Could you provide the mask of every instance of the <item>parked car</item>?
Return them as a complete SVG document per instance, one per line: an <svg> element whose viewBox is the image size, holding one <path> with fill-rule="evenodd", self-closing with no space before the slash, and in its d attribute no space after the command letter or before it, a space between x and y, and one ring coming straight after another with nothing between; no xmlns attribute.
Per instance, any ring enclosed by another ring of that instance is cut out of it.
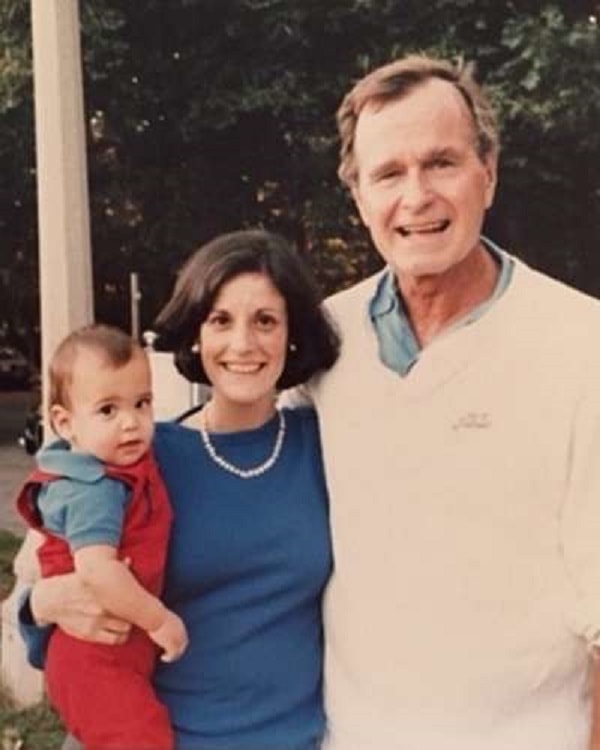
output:
<svg viewBox="0 0 600 750"><path fill-rule="evenodd" d="M26 388L30 385L31 369L27 360L22 353L12 347L4 345L0 347L0 385L4 387L21 388Z"/></svg>
<svg viewBox="0 0 600 750"><path fill-rule="evenodd" d="M41 405L38 404L29 411L26 415L23 430L18 439L19 444L25 449L26 453L32 455L36 453L38 449L43 445L44 435L43 421L41 411Z"/></svg>

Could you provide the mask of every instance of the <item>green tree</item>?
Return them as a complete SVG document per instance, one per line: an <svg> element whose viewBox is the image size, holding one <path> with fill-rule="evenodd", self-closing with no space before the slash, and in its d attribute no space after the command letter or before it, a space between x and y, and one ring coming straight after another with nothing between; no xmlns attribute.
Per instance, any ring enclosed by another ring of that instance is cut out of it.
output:
<svg viewBox="0 0 600 750"><path fill-rule="evenodd" d="M570 21L568 14L555 6L546 6L537 18L525 17L511 19L504 25L501 43L505 52L503 61L489 78L497 93L504 124L503 188L496 213L504 222L504 238L515 248L525 248L529 259L548 272L600 297L600 264L596 247L600 236L600 186L596 169L600 156L600 66L598 18L590 13Z"/></svg>
<svg viewBox="0 0 600 750"><path fill-rule="evenodd" d="M34 359L37 355L36 323L38 314L37 278L35 252L36 242L35 158L34 151L31 52L28 3L19 0L1 0L0 5L0 232L2 239L0 246L0 335L9 337Z"/></svg>
<svg viewBox="0 0 600 750"><path fill-rule="evenodd" d="M143 289L142 319L147 327L170 289L176 269L192 249L216 233L258 223L283 232L305 254L327 292L362 278L379 264L350 200L336 178L337 152L334 112L350 83L372 67L407 52L422 51L476 60L480 78L492 87L504 123L501 183L496 205L489 220L490 233L532 263L600 297L600 262L595 247L599 237L599 189L594 167L599 161L600 71L597 4L588 0L506 0L328 0L145 0L87 0L81 4L89 152L97 317L127 326L129 272L139 271ZM32 151L30 47L27 0L0 0L0 36L3 52L0 80L0 211L5 242L0 249L0 268L17 264L24 286L22 307L35 319L35 206ZM13 303L3 314L14 328L19 304Z"/></svg>

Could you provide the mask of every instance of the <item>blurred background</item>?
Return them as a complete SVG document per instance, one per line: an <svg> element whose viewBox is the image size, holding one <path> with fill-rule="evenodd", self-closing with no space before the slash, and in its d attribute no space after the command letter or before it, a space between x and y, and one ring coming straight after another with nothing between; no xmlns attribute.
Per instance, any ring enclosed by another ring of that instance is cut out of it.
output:
<svg viewBox="0 0 600 750"><path fill-rule="evenodd" d="M594 0L197 0L84 0L80 4L96 319L135 331L147 329L168 295L180 264L195 248L219 232L260 225L285 234L309 262L325 294L354 283L380 266L347 193L338 185L335 111L348 87L371 68L412 51L475 60L479 77L493 95L501 121L503 142L499 188L485 233L533 266L600 298L600 2ZM13 493L33 461L15 441L25 428L36 438L40 354L38 252L30 0L0 0L0 600L12 584L11 563L22 529L13 509ZM57 747L57 727L48 713L14 714L0 691L0 725L14 732L14 748L25 735L37 749ZM31 740L34 725L43 729Z"/></svg>
<svg viewBox="0 0 600 750"><path fill-rule="evenodd" d="M132 320L131 274L140 288L134 302L141 329L148 328L167 296L182 260L197 246L219 232L258 224L284 233L307 258L326 294L355 282L377 268L379 263L348 197L336 178L337 148L334 113L348 85L371 68L410 51L419 51L476 60L479 79L491 90L503 125L500 189L486 229L495 240L535 266L594 295L600 296L600 7L595 1L469 0L225 0L87 0L80 4L90 189L96 318L128 328ZM29 0L0 0L0 389L29 385L39 365L37 234L30 13Z"/></svg>

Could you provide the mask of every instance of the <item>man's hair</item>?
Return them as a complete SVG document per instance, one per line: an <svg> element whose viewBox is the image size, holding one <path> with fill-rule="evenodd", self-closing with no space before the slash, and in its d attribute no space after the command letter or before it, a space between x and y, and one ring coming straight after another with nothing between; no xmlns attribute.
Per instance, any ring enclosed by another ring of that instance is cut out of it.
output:
<svg viewBox="0 0 600 750"><path fill-rule="evenodd" d="M207 318L223 285L240 274L249 273L264 274L283 297L286 307L288 327L288 343L291 347L287 354L283 371L277 383L277 387L286 388L303 382L320 370L328 368L336 361L339 350L339 340L320 304L320 296L313 279L306 266L281 236L262 230L241 230L216 237L194 253L181 269L171 297L156 319L155 326L160 335L160 344L174 351L175 363L182 375L191 382L209 383L196 346L201 326Z"/></svg>
<svg viewBox="0 0 600 750"><path fill-rule="evenodd" d="M421 84L436 78L451 83L461 95L467 106L474 127L477 153L481 160L498 152L499 139L495 115L490 101L474 77L474 66L460 61L455 64L446 60L432 58L424 55L409 55L374 70L358 81L344 98L337 112L337 122L340 139L340 163L337 174L346 186L353 187L357 178L357 168L354 151L356 127L359 116L367 105L382 106L389 102L401 99Z"/></svg>
<svg viewBox="0 0 600 750"><path fill-rule="evenodd" d="M139 343L130 336L118 328L102 324L93 324L84 326L73 331L63 339L54 352L49 364L49 382L48 409L57 404L68 408L70 404L69 398L75 364L78 356L82 350L93 351L105 363L118 368L128 363L136 351L144 351Z"/></svg>

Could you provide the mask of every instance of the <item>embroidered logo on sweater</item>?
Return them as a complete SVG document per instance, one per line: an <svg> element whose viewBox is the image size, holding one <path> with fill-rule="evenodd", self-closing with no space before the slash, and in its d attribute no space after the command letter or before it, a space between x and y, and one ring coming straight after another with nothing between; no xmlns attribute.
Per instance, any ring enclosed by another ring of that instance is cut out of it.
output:
<svg viewBox="0 0 600 750"><path fill-rule="evenodd" d="M468 430L477 429L488 429L491 425L491 415L487 412L468 412L468 413L460 417L457 421L453 423L452 428L455 430L470 429Z"/></svg>

